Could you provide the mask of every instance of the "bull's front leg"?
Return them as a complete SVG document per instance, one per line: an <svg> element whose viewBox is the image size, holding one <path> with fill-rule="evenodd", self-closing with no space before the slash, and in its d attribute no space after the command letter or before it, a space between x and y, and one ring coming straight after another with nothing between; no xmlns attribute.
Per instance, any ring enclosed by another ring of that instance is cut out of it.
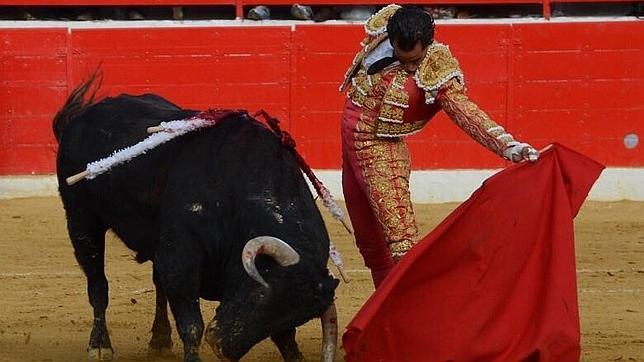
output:
<svg viewBox="0 0 644 362"><path fill-rule="evenodd" d="M297 343L295 339L296 331L294 327L292 329L281 332L271 334L271 338L278 348L282 356L286 362L292 362L303 361L304 358L299 349Z"/></svg>
<svg viewBox="0 0 644 362"><path fill-rule="evenodd" d="M156 291L156 303L155 316L152 328L152 336L149 345L151 354L164 354L170 352L172 346L171 329L167 311L167 297L161 283L159 273L156 267L153 266L153 280Z"/></svg>
<svg viewBox="0 0 644 362"><path fill-rule="evenodd" d="M74 250L75 257L86 275L89 301L93 309L94 320L88 346L88 357L90 361L104 361L111 360L113 356L113 351L106 324L105 314L108 304L108 282L104 272L105 229L101 227L99 223L92 220L86 215L68 215L68 229Z"/></svg>
<svg viewBox="0 0 644 362"><path fill-rule="evenodd" d="M204 324L200 313L199 304L199 297L192 297L180 296L169 294L168 297L171 309L176 320L177 331L183 343L184 355L184 362L194 362L201 361L198 352L204 328Z"/></svg>
<svg viewBox="0 0 644 362"><path fill-rule="evenodd" d="M154 260L155 267L158 271L162 288L166 293L171 310L175 318L177 331L183 343L184 355L184 362L200 361L199 350L204 327L199 305L200 293L200 272L202 253L191 248L191 239L187 237L183 238L173 238L173 240L181 240L181 245L177 245L173 242L162 238Z"/></svg>

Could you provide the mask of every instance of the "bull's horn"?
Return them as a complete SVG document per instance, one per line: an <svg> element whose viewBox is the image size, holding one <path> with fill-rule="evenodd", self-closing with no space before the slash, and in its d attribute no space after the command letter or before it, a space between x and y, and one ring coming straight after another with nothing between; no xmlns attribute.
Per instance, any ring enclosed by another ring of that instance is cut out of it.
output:
<svg viewBox="0 0 644 362"><path fill-rule="evenodd" d="M337 345L338 329L336 308L333 302L321 316L322 330L323 338L321 353L322 351L322 362L332 362L334 361Z"/></svg>
<svg viewBox="0 0 644 362"><path fill-rule="evenodd" d="M255 264L255 259L258 254L265 254L271 256L276 262L282 266L290 266L298 263L300 259L298 253L290 246L285 242L277 238L269 236L259 236L248 241L245 246L242 253L242 263L249 276L267 288L269 287L268 283L264 280L258 271Z"/></svg>

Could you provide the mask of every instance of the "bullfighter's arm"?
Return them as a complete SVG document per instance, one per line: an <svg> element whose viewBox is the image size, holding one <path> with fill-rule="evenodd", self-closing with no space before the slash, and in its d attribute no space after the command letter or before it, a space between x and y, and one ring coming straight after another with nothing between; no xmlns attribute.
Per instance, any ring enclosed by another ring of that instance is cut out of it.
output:
<svg viewBox="0 0 644 362"><path fill-rule="evenodd" d="M529 145L515 141L512 135L506 132L504 128L495 123L489 116L467 97L464 86L456 79L450 79L440 90L438 94L437 101L453 122L466 132L469 136L488 149L500 156L512 161L517 162L523 159L529 159L533 162L538 156L538 152Z"/></svg>

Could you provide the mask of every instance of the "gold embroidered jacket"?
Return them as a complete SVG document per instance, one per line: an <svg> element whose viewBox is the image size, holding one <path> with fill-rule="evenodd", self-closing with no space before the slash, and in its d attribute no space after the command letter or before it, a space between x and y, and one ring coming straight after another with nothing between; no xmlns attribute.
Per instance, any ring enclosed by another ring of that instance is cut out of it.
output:
<svg viewBox="0 0 644 362"><path fill-rule="evenodd" d="M427 49L427 53L414 74L409 74L399 65L390 66L375 74L368 75L364 63L365 58L381 43L388 40L386 29L388 20L401 7L397 5L389 5L372 16L365 24L366 35L361 44L362 48L347 71L340 89L345 90L352 102L373 114L375 118L375 134L381 137L397 137L409 135L418 131L440 110L444 110L453 121L473 138L490 150L502 156L509 143L514 141L512 136L496 123L474 103L469 100L465 91L463 74L457 61L446 45L434 41Z"/></svg>

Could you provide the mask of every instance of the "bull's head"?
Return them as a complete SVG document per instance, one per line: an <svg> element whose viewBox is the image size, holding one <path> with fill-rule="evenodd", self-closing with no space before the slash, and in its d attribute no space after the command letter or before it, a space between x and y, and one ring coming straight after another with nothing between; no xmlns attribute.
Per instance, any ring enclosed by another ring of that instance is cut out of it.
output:
<svg viewBox="0 0 644 362"><path fill-rule="evenodd" d="M284 324L274 320L268 320L261 310L265 305L268 310L272 309L269 305L278 302L283 291L282 286L272 286L261 276L255 263L256 258L262 254L269 256L282 267L293 266L300 262L300 256L292 247L285 242L277 238L268 236L261 236L252 239L247 242L242 252L242 265L250 277L262 286L254 290L248 298L244 307L251 307L246 316L239 316L244 312L237 306L226 306L222 303L218 309L217 316L206 329L206 340L221 359L228 357L237 358L242 357L237 353L233 356L225 356L226 347L222 345L222 339L228 340L231 335L254 333L252 325ZM322 348L322 361L332 361L335 355L337 340L337 321L335 305L331 303L315 314L321 318L323 339ZM332 278L327 276L310 288L319 290L314 294L321 296L328 290L334 290L338 282ZM289 316L272 315L268 317L288 321ZM241 345L245 343L235 337L236 343L228 343L244 349ZM295 324L299 325L307 321L297 319L303 316L297 315ZM252 319L252 323L247 329L242 326ZM254 300L266 300L265 304L260 302L254 303ZM298 314L293 311L282 311L288 313ZM302 299L303 303L310 302L306 299ZM240 350L241 354L246 352ZM233 314L238 314L231 318Z"/></svg>

